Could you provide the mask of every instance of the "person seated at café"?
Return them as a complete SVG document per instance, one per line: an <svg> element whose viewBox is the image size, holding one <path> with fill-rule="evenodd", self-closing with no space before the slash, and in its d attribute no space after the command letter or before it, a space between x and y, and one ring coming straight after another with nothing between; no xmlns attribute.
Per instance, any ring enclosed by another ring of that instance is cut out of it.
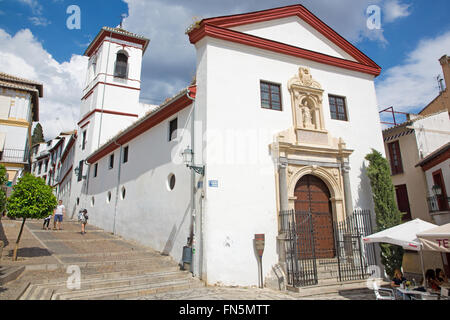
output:
<svg viewBox="0 0 450 320"><path fill-rule="evenodd" d="M391 283L391 287L395 288L396 287L400 287L400 286L406 279L403 275L401 271L399 269L395 269L394 273L394 277L392 279Z"/></svg>
<svg viewBox="0 0 450 320"><path fill-rule="evenodd" d="M436 278L436 280L439 286L443 284L444 283L448 283L448 279L445 273L442 269L438 268L437 268L435 272Z"/></svg>
<svg viewBox="0 0 450 320"><path fill-rule="evenodd" d="M432 269L428 269L425 274L426 283L428 288L434 291L440 291L440 288L439 283L436 279L436 275L434 270Z"/></svg>

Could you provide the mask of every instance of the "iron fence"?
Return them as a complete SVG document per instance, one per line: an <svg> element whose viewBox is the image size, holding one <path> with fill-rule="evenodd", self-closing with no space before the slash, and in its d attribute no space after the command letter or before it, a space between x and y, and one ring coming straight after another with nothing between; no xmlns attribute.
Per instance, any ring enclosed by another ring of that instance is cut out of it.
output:
<svg viewBox="0 0 450 320"><path fill-rule="evenodd" d="M2 149L4 150L0 152L0 161L5 162L11 162L15 163L19 162L20 163L28 163L28 154L27 150L13 149Z"/></svg>
<svg viewBox="0 0 450 320"><path fill-rule="evenodd" d="M446 197L442 195L438 196L436 196L428 197L427 199L429 210L429 212L433 213L434 212L445 211L449 210L450 206L450 197Z"/></svg>
<svg viewBox="0 0 450 320"><path fill-rule="evenodd" d="M338 281L345 281L365 279L369 276L369 266L376 264L375 255L375 249L373 244L364 244L362 238L373 232L370 210L355 210L352 215L341 221L333 221L334 248L324 253L319 251L316 242L321 240L320 230L315 230L314 213L289 210L280 212L280 233L285 235L286 268L288 284L298 288L318 284L318 267L325 265L327 270L332 270L337 276Z"/></svg>

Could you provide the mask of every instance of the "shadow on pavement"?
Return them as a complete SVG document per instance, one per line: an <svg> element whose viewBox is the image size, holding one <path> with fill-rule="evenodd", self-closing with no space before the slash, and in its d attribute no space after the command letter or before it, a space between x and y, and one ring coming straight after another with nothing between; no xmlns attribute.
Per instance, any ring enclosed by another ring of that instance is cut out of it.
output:
<svg viewBox="0 0 450 320"><path fill-rule="evenodd" d="M375 300L375 296L373 290L367 289L354 289L352 290L342 290L338 292L340 296L347 298L345 299L354 300Z"/></svg>
<svg viewBox="0 0 450 320"><path fill-rule="evenodd" d="M47 256L51 256L52 254L49 250L37 247L30 247L28 248L19 248L17 254L18 257L26 258L37 257ZM9 250L8 257L12 257L13 255L13 250Z"/></svg>

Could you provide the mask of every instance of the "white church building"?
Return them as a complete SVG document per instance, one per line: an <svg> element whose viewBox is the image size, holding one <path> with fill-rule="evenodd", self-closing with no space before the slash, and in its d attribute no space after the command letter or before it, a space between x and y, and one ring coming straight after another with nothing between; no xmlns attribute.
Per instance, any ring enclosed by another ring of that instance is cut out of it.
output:
<svg viewBox="0 0 450 320"><path fill-rule="evenodd" d="M365 156L374 149L384 153L374 82L382 69L374 62L300 4L250 13L204 19L193 25L187 33L197 53L195 82L158 107L139 103L142 56L149 45L149 40L119 28L103 28L84 53L90 60L86 87L83 92L73 159L73 172L67 206L71 217L82 208L88 208L91 223L121 236L152 247L182 263L187 258L185 249L192 253L192 272L208 284L250 286L259 284L258 260L254 247L255 234L264 234L265 240L262 262L263 279L268 283L283 273L288 278L291 237L287 235L280 212L308 212L314 232L307 235L297 232L295 245L302 246L302 239L315 243L314 259L335 261L342 258L335 224L345 220L356 209L368 210L374 215L371 188L365 169ZM299 219L296 214L288 219Z"/></svg>

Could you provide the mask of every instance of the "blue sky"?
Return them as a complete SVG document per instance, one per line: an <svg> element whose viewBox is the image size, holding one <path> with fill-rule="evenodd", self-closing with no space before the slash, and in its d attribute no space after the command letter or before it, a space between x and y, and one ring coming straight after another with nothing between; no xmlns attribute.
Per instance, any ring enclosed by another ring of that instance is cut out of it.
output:
<svg viewBox="0 0 450 320"><path fill-rule="evenodd" d="M305 0L301 1L277 0L194 0L190 1L174 0L167 1L157 0L0 0L0 70L43 82L47 93L42 101L41 116L47 139L63 130L68 130L74 126L79 115L79 104L85 60L81 55L102 26L117 26L125 13L124 26L128 30L151 38L151 43L143 61L141 98L144 102L158 104L188 84L195 72L195 48L190 44L184 31L193 21L194 16L202 18L254 11L298 3L303 5L361 50L383 68L382 74L376 79L376 85L380 109L392 105L399 111L417 112L438 94L436 76L442 72L438 60L444 54L450 54L450 2L446 0ZM66 27L67 7L74 4L81 8L81 30L70 30ZM372 4L378 5L381 10L381 30L368 30L366 8ZM54 114L65 114L61 118Z"/></svg>

